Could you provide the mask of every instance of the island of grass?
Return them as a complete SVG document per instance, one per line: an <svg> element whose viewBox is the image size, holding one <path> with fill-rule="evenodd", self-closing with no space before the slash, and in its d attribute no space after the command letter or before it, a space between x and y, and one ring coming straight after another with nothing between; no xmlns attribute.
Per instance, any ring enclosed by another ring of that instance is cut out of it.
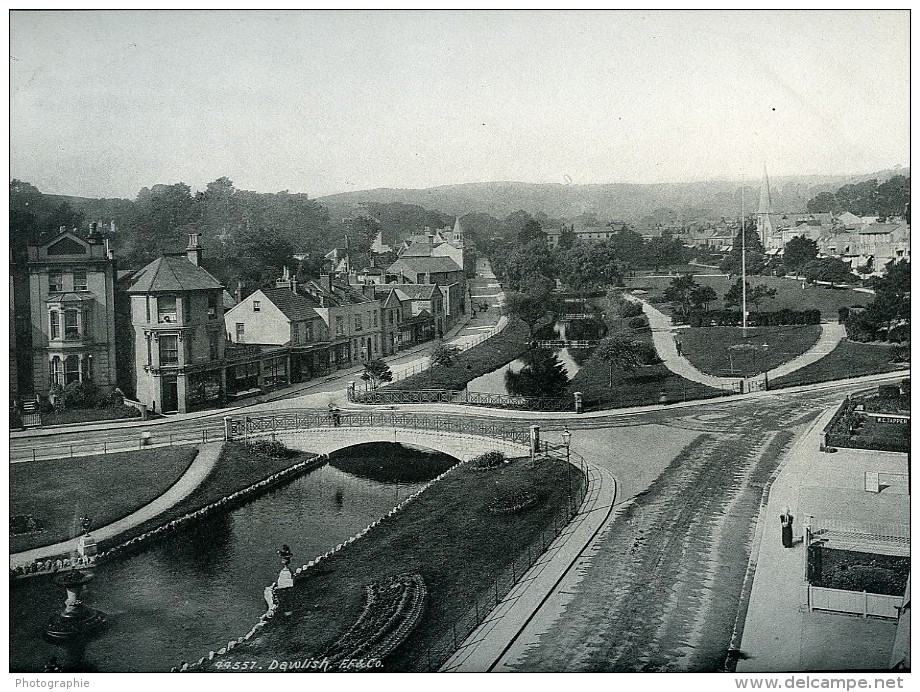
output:
<svg viewBox="0 0 920 692"><path fill-rule="evenodd" d="M895 361L902 347L898 345L874 343L860 343L844 339L827 355L815 362L787 375L774 379L769 383L772 389L802 385L900 370L909 368L909 363Z"/></svg>
<svg viewBox="0 0 920 692"><path fill-rule="evenodd" d="M205 661L201 670L232 670L233 662L256 661L292 661L323 656L366 615L366 587L408 573L419 575L427 592L423 613L407 638L383 663L385 671L423 671L438 668L448 657L456 625L459 643L473 624L470 613L475 602L492 603L496 592L502 595L512 587L512 570L519 578L529 557L538 555L564 516L568 500L566 482L570 480L575 498L586 480L581 474L558 461L516 459L491 471L474 473L462 465L433 485L391 520L381 523L362 538L299 576L292 589L280 592L279 612L252 638L211 662ZM519 511L496 515L489 510L497 497L509 497L530 492L538 501Z"/></svg>
<svg viewBox="0 0 920 692"><path fill-rule="evenodd" d="M745 336L741 327L697 327L681 330L676 337L681 341L683 354L699 371L716 376L737 377L750 376L770 370L803 354L817 343L821 334L821 325L790 325L786 326L768 326L747 328Z"/></svg>
<svg viewBox="0 0 920 692"><path fill-rule="evenodd" d="M182 476L197 455L197 447L189 446L115 453L77 458L51 459L10 465L10 517L23 517L23 534L10 536L10 551L15 553L71 539L80 533L79 520L81 516L91 517L93 527L103 526L123 518L160 496ZM32 517L33 523L27 526L27 517ZM36 530L27 530L33 524Z"/></svg>
<svg viewBox="0 0 920 692"><path fill-rule="evenodd" d="M531 337L529 328L521 319L512 317L504 329L482 342L458 354L456 361L448 367L436 366L382 388L392 390L411 390L432 389L461 391L465 389L468 382L482 375L493 371L514 360L528 349Z"/></svg>
<svg viewBox="0 0 920 692"><path fill-rule="evenodd" d="M282 456L276 456L256 448L249 448L242 442L226 442L213 470L191 494L155 518L143 523L112 539L100 542L100 549L105 550L209 505L238 491L248 487L278 472L315 457L311 452L291 452ZM317 460L318 465L325 460ZM303 472L310 470L308 465Z"/></svg>

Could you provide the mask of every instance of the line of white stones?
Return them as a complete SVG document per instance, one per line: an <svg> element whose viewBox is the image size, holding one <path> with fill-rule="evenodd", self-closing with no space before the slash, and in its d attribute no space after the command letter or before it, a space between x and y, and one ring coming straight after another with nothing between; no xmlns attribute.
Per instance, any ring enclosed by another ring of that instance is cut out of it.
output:
<svg viewBox="0 0 920 692"><path fill-rule="evenodd" d="M346 547L363 537L373 529L385 521L393 518L426 490L466 462L462 460L427 483L389 510L387 514L375 521L332 549L308 562L301 567L296 568L293 575L295 580L304 576L307 570L317 567L322 561L328 559ZM200 666L206 661L212 661L218 656L226 654L239 645L255 636L274 616L278 608L278 602L276 594L277 581L265 587L264 593L268 608L250 631L234 640L230 640L227 644L216 651L212 650L193 664L183 663L178 667L173 667L170 672L181 672Z"/></svg>

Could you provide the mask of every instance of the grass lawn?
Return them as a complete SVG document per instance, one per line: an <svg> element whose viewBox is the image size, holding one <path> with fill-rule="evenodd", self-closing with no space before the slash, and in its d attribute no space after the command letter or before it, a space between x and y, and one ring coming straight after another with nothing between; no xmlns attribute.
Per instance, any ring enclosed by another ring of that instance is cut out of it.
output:
<svg viewBox="0 0 920 692"><path fill-rule="evenodd" d="M356 622L365 604L364 585L403 572L421 573L428 591L424 614L406 641L385 661L385 671L419 671L428 669L429 646L433 667L442 663L448 652L437 645L445 638L452 641L452 627L465 619L474 602L493 603L497 577L501 595L511 588L511 578L499 579L515 559L519 577L527 547L540 541L566 506L566 469L557 461L538 460L533 466L520 459L493 471L473 473L462 466L423 493L391 521L385 521L360 540L321 563L321 568L308 570L291 591L283 593L278 615L258 634L215 662L254 660L269 663L272 659L293 661L320 654ZM514 514L494 515L488 509L490 501L513 491L530 491L539 494L538 504ZM573 484L584 482L580 474L573 472ZM458 624L458 642L467 629ZM214 663L204 663L204 670L214 670Z"/></svg>
<svg viewBox="0 0 920 692"><path fill-rule="evenodd" d="M777 289L776 297L762 302L757 309L764 311L774 311L786 308L793 310L819 309L824 321L837 321L839 307L866 306L874 299L873 295L846 288L830 288L826 286L807 285L803 291L800 281L787 278L754 276L747 279L751 286L763 285ZM642 297L657 301L671 282L671 278L665 277L657 278L639 277L626 280L627 289L644 289L650 294ZM724 305L723 297L739 277L696 277L698 284L712 286L720 298L710 305L710 309L722 309ZM656 307L668 314L672 314L671 304L655 302ZM749 310L756 310L749 304Z"/></svg>
<svg viewBox="0 0 920 692"><path fill-rule="evenodd" d="M10 465L10 516L30 515L46 529L42 532L10 537L10 552L18 552L70 539L79 533L78 517L90 516L95 527L103 526L126 516L165 492L187 469L198 452L196 447L185 446L127 452L69 459L54 459Z"/></svg>
<svg viewBox="0 0 920 692"><path fill-rule="evenodd" d="M821 579L814 585L859 592L864 591L871 593L898 596L904 595L910 571L910 558L825 548L821 552Z"/></svg>
<svg viewBox="0 0 920 692"><path fill-rule="evenodd" d="M771 381L770 388L780 388L859 376L909 368L909 363L892 363L897 345L852 342L844 338L832 352L820 360L799 370Z"/></svg>
<svg viewBox="0 0 920 692"><path fill-rule="evenodd" d="M288 459L274 459L256 452L248 452L244 444L231 442L225 444L220 457L210 475L186 498L156 518L137 526L132 529L109 541L100 542L101 549L106 549L210 504L232 493L254 484L275 473L312 457L312 453L300 453Z"/></svg>
<svg viewBox="0 0 920 692"><path fill-rule="evenodd" d="M136 408L128 406L120 406L120 407L100 409L96 408L84 409L72 409L58 410L41 416L43 425L76 424L80 423L129 418L140 418L140 413Z"/></svg>
<svg viewBox="0 0 920 692"><path fill-rule="evenodd" d="M734 376L751 375L771 369L804 353L818 341L821 331L820 325L798 325L790 326L754 327L747 330L749 338L742 338L742 327L700 327L679 330L679 338L682 343L684 356L698 369L706 373L718 376ZM744 343L754 346L756 350L729 350L729 348Z"/></svg>
<svg viewBox="0 0 920 692"><path fill-rule="evenodd" d="M504 329L488 339L459 354L457 361L449 367L434 367L380 389L404 390L437 389L464 390L469 381L494 370L512 361L528 349L528 344L531 338L527 325L521 319L512 318Z"/></svg>

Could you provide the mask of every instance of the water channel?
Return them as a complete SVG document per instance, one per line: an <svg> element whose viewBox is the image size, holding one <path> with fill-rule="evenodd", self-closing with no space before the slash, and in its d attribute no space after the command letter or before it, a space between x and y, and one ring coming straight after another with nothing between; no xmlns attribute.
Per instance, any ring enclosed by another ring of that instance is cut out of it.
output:
<svg viewBox="0 0 920 692"><path fill-rule="evenodd" d="M525 359L518 358L490 372L473 379L467 384L466 391L493 394L515 394L509 390L506 376L508 372L519 373L525 364ZM580 368L569 348L553 349L553 353L564 366L569 379L573 378ZM566 340L566 324L557 322L536 337L543 339L557 339ZM525 395L532 396L541 396L542 392L532 392Z"/></svg>
<svg viewBox="0 0 920 692"><path fill-rule="evenodd" d="M45 641L41 634L46 620L62 607L65 593L47 577L34 577L10 583L10 672L38 672L54 656L65 671L140 672L167 671L183 660L192 662L248 631L266 609L263 588L276 579L280 565L276 551L286 542L294 552L292 568L320 555L385 514L389 509L457 461L446 455L384 443L353 447L336 455L325 465L225 515L212 518L168 541L157 543L142 553L101 564L83 600L108 614L106 629L82 646L65 648Z"/></svg>

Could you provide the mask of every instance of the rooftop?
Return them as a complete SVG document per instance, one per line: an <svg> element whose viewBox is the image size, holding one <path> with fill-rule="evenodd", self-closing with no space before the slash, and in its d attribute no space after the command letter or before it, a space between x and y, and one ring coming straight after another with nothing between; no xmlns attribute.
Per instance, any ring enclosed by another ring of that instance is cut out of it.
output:
<svg viewBox="0 0 920 692"><path fill-rule="evenodd" d="M271 288L262 290L263 296L273 304L291 321L309 320L319 318L318 314L312 307L313 301L302 295L295 293L287 288Z"/></svg>
<svg viewBox="0 0 920 692"><path fill-rule="evenodd" d="M194 264L187 259L185 253L164 255L150 263L136 273L133 282L126 292L133 294L202 290L223 289L222 284L203 268Z"/></svg>

